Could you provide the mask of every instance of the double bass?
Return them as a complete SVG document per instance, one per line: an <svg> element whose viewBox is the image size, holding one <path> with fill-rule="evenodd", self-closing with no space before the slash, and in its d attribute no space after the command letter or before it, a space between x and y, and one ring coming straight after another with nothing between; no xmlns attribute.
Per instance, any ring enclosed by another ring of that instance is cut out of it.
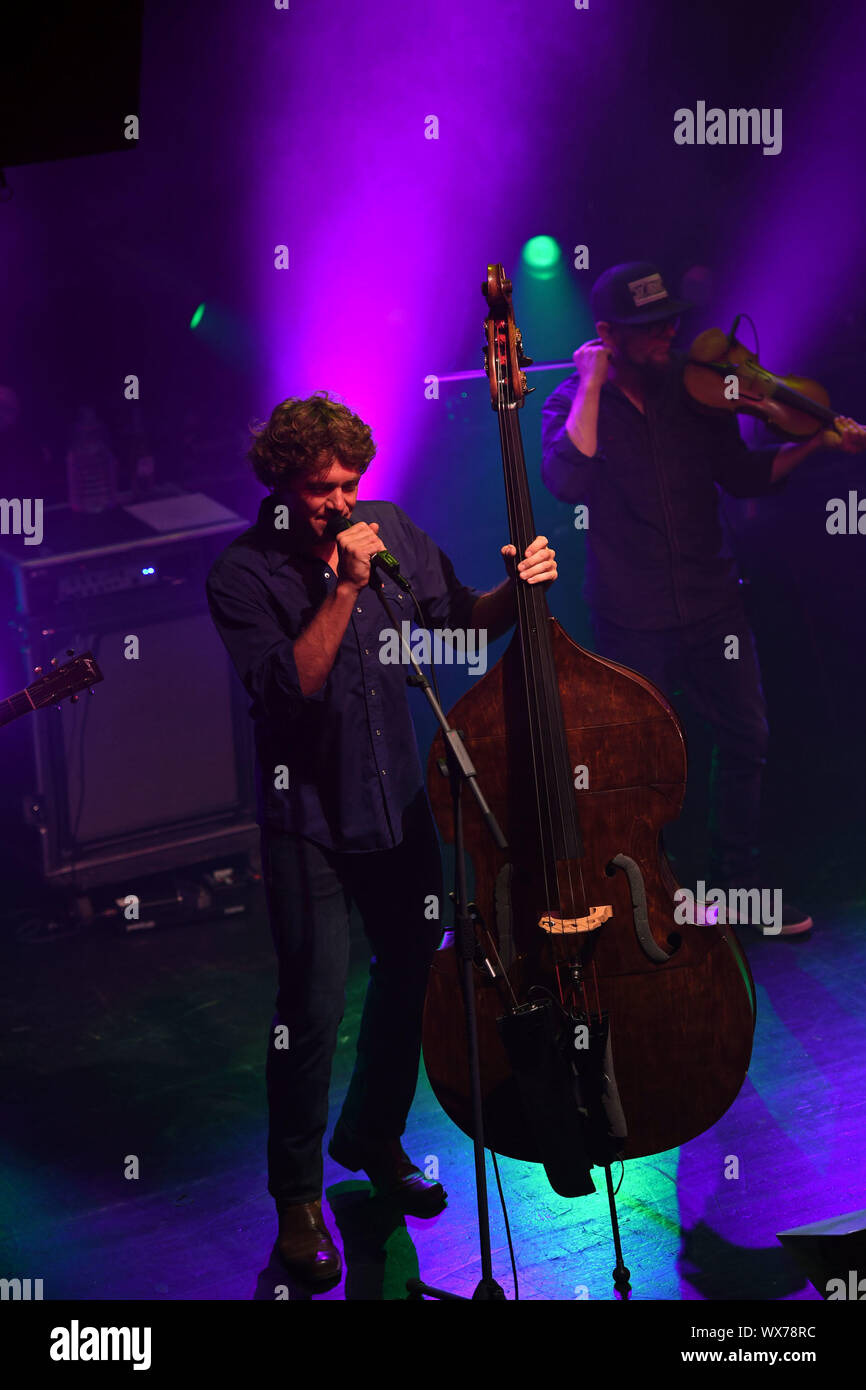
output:
<svg viewBox="0 0 866 1390"><path fill-rule="evenodd" d="M648 679L578 646L549 613L543 589L516 581L517 629L503 657L452 707L448 722L460 732L508 848L497 848L472 797L462 808L465 849L473 878L471 913L477 947L472 968L485 1146L499 1154L544 1164L553 1188L568 1196L596 1190L565 1172L550 1129L584 1142L588 1166L665 1151L712 1127L733 1103L747 1073L754 1031L755 1000L750 968L730 925L677 922L676 881L661 846L661 829L682 810L687 766L684 733L674 710ZM522 340L514 320L510 284L501 265L487 267L486 368L500 435L509 535L520 557L536 534L518 416L527 388ZM430 974L423 1023L423 1053L430 1085L446 1113L467 1135L472 1133L470 1078L457 952L452 944L436 952ZM533 1114L532 1096L547 1085L545 1069L521 1074L514 1037L536 1014L542 1019L527 1052L569 1068L578 1104L560 1118ZM443 839L454 838L444 738L438 733L427 760L430 802Z"/></svg>

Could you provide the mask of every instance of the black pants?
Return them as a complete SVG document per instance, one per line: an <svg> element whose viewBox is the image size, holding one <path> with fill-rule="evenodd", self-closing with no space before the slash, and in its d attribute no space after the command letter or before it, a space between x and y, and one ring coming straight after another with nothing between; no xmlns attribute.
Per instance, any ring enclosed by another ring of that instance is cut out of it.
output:
<svg viewBox="0 0 866 1390"><path fill-rule="evenodd" d="M269 1036L266 1071L269 1112L268 1190L277 1201L307 1202L322 1195L322 1141L328 1122L328 1092L338 1027L343 1016L349 952L349 909L355 901L373 952L354 1069L340 1121L352 1134L373 1142L402 1135L417 1084L423 1011L430 962L443 933L438 917L442 904L441 860L435 828L426 798L421 795L404 816L404 839L395 849L370 853L335 853L293 834L262 830L262 858L271 929L279 966L276 1011ZM280 1024L288 1031L288 1047L277 1046ZM431 899L435 899L438 914L433 918Z"/></svg>
<svg viewBox="0 0 866 1390"><path fill-rule="evenodd" d="M596 652L646 675L675 706L672 690L682 687L699 714L709 722L715 743L712 800L710 873L715 887L751 884L760 873L758 855L761 779L767 756L768 727L759 666L753 635L741 606L736 606L705 622L682 628L647 631L632 630L593 616ZM726 657L726 638L737 636L740 651L736 659Z"/></svg>

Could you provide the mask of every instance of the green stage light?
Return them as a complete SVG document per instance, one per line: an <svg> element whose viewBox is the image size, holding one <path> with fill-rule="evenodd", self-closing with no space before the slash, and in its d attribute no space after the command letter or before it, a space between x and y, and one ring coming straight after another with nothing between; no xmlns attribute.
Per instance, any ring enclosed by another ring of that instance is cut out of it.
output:
<svg viewBox="0 0 866 1390"><path fill-rule="evenodd" d="M201 303L194 312L189 325L190 329L194 329L198 326L202 319L206 308L205 304Z"/></svg>
<svg viewBox="0 0 866 1390"><path fill-rule="evenodd" d="M551 272L560 260L562 253L557 243L552 237L544 235L538 235L527 241L523 248L522 257L529 270L537 272Z"/></svg>

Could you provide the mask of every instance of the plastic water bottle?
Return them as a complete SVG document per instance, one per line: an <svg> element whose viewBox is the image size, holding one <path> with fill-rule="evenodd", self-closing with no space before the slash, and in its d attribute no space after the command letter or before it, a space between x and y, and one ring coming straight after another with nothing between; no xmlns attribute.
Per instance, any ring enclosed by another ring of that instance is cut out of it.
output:
<svg viewBox="0 0 866 1390"><path fill-rule="evenodd" d="M82 407L77 414L71 447L67 455L68 506L75 511L89 513L100 513L115 506L117 499L117 460L108 445L105 427L91 407Z"/></svg>

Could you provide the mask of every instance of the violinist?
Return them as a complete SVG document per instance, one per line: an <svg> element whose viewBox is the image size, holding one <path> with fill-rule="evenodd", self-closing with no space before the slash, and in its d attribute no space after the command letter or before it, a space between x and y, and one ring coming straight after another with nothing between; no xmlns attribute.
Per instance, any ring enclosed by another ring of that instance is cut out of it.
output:
<svg viewBox="0 0 866 1390"><path fill-rule="evenodd" d="M855 451L866 448L866 430L845 416L801 443L749 449L731 415L700 411L683 387L685 356L671 348L680 317L691 306L670 296L658 267L648 261L615 265L599 277L590 294L597 335L574 352L575 372L544 402L542 479L556 498L588 507L586 590L597 652L648 677L673 704L672 692L681 685L711 728L716 749L710 862L707 882L719 889L760 887L762 874L758 844L760 789L768 742L767 716L754 638L744 610L735 562L723 538L717 484L734 497L756 497L772 492L792 469L819 448ZM783 900L781 932L784 936L808 931L814 923L808 913Z"/></svg>
<svg viewBox="0 0 866 1390"><path fill-rule="evenodd" d="M428 627L481 630L492 641L515 623L517 583L549 585L556 577L556 560L544 537L535 537L517 566L514 546L501 547L509 577L485 595L460 583L446 554L392 502L358 500L359 481L376 453L369 426L345 407L324 394L282 402L253 437L249 460L266 489L256 525L232 542L210 570L206 589L213 621L253 702L263 866L269 917L279 969L276 1010L269 1036L266 1076L269 1109L268 1186L279 1215L278 1253L291 1272L318 1288L337 1279L342 1265L322 1215L322 1141L328 1121L328 1091L349 963L349 906L354 900L374 951L353 1074L328 1153L345 1168L365 1171L378 1190L418 1216L434 1216L446 1204L443 1186L423 1175L400 1145L417 1082L423 1010L430 964L443 930L429 903L442 901L439 843L426 794L409 709L405 666L379 660L387 613L370 586L379 584L371 557L385 549L380 524L414 590ZM398 620L416 616L390 575L381 582ZM335 533L336 519L351 519L350 527Z"/></svg>

